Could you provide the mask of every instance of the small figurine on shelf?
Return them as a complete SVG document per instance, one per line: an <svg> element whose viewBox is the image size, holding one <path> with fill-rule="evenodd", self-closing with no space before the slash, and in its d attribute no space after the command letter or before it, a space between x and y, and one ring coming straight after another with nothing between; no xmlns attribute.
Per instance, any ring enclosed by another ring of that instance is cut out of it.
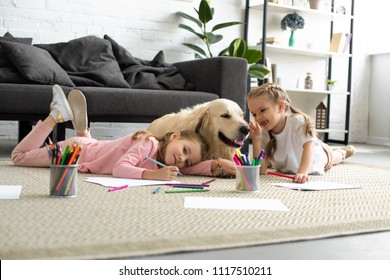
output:
<svg viewBox="0 0 390 280"><path fill-rule="evenodd" d="M304 88L307 89L312 89L313 87L313 81L311 77L311 73L309 71L307 74L307 78L306 76L305 81Z"/></svg>
<svg viewBox="0 0 390 280"><path fill-rule="evenodd" d="M316 129L326 129L327 125L327 109L322 101L317 107L316 110Z"/></svg>

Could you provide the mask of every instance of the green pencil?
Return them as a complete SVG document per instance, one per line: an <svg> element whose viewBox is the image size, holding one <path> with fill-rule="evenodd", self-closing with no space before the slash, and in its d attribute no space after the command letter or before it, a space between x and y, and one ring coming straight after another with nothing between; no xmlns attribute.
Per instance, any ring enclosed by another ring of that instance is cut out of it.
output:
<svg viewBox="0 0 390 280"><path fill-rule="evenodd" d="M183 193L198 192L206 192L210 190L204 189L188 189L186 190L166 190L165 193Z"/></svg>

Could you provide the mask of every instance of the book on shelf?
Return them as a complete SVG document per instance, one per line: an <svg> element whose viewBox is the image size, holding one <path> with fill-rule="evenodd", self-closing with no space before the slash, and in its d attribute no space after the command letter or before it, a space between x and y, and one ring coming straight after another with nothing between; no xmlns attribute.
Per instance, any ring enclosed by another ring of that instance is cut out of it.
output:
<svg viewBox="0 0 390 280"><path fill-rule="evenodd" d="M344 43L343 52L344 53L348 53L350 43L352 35L353 34L348 33L346 35L345 33L346 39Z"/></svg>
<svg viewBox="0 0 390 280"><path fill-rule="evenodd" d="M333 34L331 39L329 51L334 52L340 53L344 53L348 52L348 48L350 43L352 34L348 33L340 32Z"/></svg>
<svg viewBox="0 0 390 280"><path fill-rule="evenodd" d="M267 37L265 41L267 45L268 44L281 44L283 43L279 41L275 38L277 37ZM258 45L262 44L263 40L263 38L260 38Z"/></svg>

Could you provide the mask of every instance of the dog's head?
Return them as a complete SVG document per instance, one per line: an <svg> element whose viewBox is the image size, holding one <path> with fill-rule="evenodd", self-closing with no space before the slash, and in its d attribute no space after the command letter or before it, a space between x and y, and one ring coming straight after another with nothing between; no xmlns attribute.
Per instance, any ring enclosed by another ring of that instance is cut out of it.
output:
<svg viewBox="0 0 390 280"><path fill-rule="evenodd" d="M250 130L248 124L244 119L243 112L236 102L226 99L218 99L208 103L206 108L196 128L196 131L203 136L210 137L214 141L217 139L224 144L233 148L240 148L249 134Z"/></svg>

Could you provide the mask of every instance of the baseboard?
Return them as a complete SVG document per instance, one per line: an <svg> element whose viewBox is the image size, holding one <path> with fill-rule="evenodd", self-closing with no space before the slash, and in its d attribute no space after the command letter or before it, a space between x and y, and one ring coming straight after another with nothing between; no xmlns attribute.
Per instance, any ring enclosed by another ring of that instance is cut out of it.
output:
<svg viewBox="0 0 390 280"><path fill-rule="evenodd" d="M368 137L367 144L382 145L386 146L390 146L390 138L382 137Z"/></svg>

